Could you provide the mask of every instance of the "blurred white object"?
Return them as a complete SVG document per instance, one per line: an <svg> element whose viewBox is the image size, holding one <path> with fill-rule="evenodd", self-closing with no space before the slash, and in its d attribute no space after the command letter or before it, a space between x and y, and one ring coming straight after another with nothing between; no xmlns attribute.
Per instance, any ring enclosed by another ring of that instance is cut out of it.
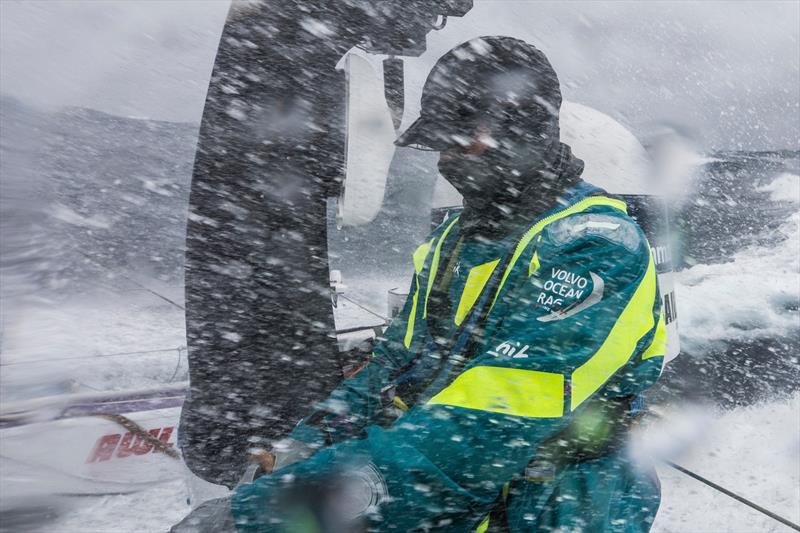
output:
<svg viewBox="0 0 800 533"><path fill-rule="evenodd" d="M387 294L389 315L389 318L392 319L399 314L403 307L408 296L407 292L397 287L389 290Z"/></svg>
<svg viewBox="0 0 800 533"><path fill-rule="evenodd" d="M652 192L661 195L673 202L679 204L691 195L698 169L703 165L718 160L702 155L698 146L688 135L669 125L664 125L646 138L646 142L650 156L653 162Z"/></svg>
<svg viewBox="0 0 800 533"><path fill-rule="evenodd" d="M330 285L332 292L336 295L342 294L345 292L346 286L343 282L342 274L340 270L331 270L329 276L330 281Z"/></svg>
<svg viewBox="0 0 800 533"><path fill-rule="evenodd" d="M352 52L343 59L347 78L347 125L346 148L346 176L338 204L337 223L340 227L364 224L374 219L381 207L389 168L395 151L394 142L396 136L390 110L385 101L383 79L375 71L369 61Z"/></svg>
<svg viewBox="0 0 800 533"><path fill-rule="evenodd" d="M573 153L585 162L585 167L583 176L585 180L604 189L613 194L653 194L652 189L649 185L653 170L648 154L637 138L621 124L609 116L593 108L577 103L564 101L560 111L561 141L572 147Z"/></svg>

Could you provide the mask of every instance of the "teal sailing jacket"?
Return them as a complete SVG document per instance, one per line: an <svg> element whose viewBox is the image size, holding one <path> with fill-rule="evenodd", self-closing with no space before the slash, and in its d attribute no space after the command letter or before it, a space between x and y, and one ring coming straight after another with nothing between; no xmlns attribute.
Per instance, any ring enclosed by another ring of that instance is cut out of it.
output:
<svg viewBox="0 0 800 533"><path fill-rule="evenodd" d="M618 398L639 394L658 380L665 352L666 338L653 257L643 232L627 214L624 202L603 195L599 189L582 182L559 199L558 205L503 241L457 246L460 228L457 216L439 226L413 254L414 274L408 301L376 346L370 363L357 375L343 382L312 416L300 423L291 436L319 450L312 456L239 488L233 498L234 516L241 531L275 531L275 494L285 480L320 478L341 471L353 472L371 488L360 511L371 530L404 531L438 527L448 531L468 531L479 527L506 483L519 478L541 444L566 429L593 399ZM443 276L449 276L449 310L433 312L431 294Z"/></svg>

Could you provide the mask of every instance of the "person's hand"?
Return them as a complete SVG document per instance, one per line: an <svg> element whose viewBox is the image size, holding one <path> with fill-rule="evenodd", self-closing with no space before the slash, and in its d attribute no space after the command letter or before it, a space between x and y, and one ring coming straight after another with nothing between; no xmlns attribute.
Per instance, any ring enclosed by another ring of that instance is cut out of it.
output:
<svg viewBox="0 0 800 533"><path fill-rule="evenodd" d="M255 476L264 475L268 475L278 470L296 462L301 461L313 455L315 450L311 447L304 443L296 440L287 438L276 442L273 448L269 451L262 449L253 451L249 456L249 461L251 465L256 465L260 468L261 472L255 472Z"/></svg>
<svg viewBox="0 0 800 533"><path fill-rule="evenodd" d="M264 474L271 474L275 468L276 462L276 457L273 452L264 450L258 450L251 454L249 458L250 462L259 465Z"/></svg>

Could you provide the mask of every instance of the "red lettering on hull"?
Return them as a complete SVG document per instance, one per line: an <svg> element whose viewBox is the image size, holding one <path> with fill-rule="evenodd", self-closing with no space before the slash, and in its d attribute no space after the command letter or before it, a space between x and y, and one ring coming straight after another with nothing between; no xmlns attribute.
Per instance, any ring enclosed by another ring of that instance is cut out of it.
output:
<svg viewBox="0 0 800 533"><path fill-rule="evenodd" d="M121 438L121 434L110 434L99 438L94 448L87 461L87 463L91 463L99 461L106 461L111 458L115 449Z"/></svg>
<svg viewBox="0 0 800 533"><path fill-rule="evenodd" d="M96 443L86 462L90 463L106 461L112 459L115 454L117 458L122 459L135 455L144 455L151 452L158 453L158 450L153 450L153 445L149 443L140 435L135 435L131 432L127 432L123 435L118 433L105 435L99 438ZM166 427L164 428L155 428L148 431L149 436L157 439L166 445L172 447L173 443L169 442L175 427Z"/></svg>

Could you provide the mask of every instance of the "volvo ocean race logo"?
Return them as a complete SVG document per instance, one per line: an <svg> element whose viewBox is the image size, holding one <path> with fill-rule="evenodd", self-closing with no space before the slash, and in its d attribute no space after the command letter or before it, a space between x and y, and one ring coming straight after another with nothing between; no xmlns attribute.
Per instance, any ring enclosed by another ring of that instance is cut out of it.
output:
<svg viewBox="0 0 800 533"><path fill-rule="evenodd" d="M536 306L550 313L536 318L538 322L546 322L565 319L582 311L602 300L604 289L604 280L594 272L590 272L588 277L560 268L552 268L550 277L543 284L536 276L532 276L532 282L542 288L535 302Z"/></svg>

